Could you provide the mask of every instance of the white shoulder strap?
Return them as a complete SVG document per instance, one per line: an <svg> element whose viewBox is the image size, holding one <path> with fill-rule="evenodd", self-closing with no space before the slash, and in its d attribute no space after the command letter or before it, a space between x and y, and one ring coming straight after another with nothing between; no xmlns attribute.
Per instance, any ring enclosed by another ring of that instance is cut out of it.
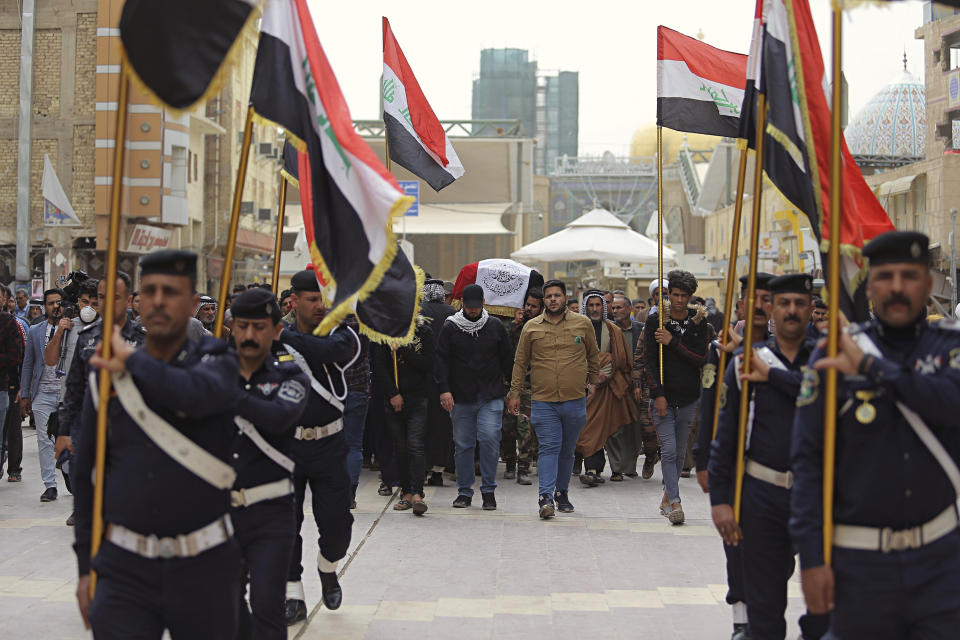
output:
<svg viewBox="0 0 960 640"><path fill-rule="evenodd" d="M954 489L956 496L960 499L960 470L953 458L919 415L901 402L896 400L896 406L918 437L938 462L949 479ZM860 332L853 335L854 340L865 353L877 358L882 358L883 356L879 349L865 333Z"/></svg>
<svg viewBox="0 0 960 640"><path fill-rule="evenodd" d="M336 398L331 391L327 389L317 381L303 355L288 345L284 345L285 350L293 357L295 362L303 373L307 375L310 381L311 388L327 402L342 412L344 408L344 404L341 399Z"/></svg>
<svg viewBox="0 0 960 640"><path fill-rule="evenodd" d="M755 350L759 358L772 368L775 368L786 371L788 370L781 360L768 346L765 345Z"/></svg>
<svg viewBox="0 0 960 640"><path fill-rule="evenodd" d="M169 424L147 406L131 376L126 372L112 374L113 384L117 392L117 397L126 412L143 431L148 438L169 456L184 467L211 485L219 489L231 489L237 475L232 467L214 456L174 427Z"/></svg>
<svg viewBox="0 0 960 640"><path fill-rule="evenodd" d="M234 420L241 433L247 436L257 447L261 452L289 473L293 473L295 465L294 461L279 451L267 442L252 423L248 420L240 416L235 416Z"/></svg>

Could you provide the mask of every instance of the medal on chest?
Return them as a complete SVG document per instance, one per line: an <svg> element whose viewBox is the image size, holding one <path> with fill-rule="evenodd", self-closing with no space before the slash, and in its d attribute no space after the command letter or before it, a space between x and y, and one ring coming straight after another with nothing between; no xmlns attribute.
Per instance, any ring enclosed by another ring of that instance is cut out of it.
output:
<svg viewBox="0 0 960 640"><path fill-rule="evenodd" d="M864 391L856 391L856 398L862 402L855 410L854 415L861 424L871 424L875 419L877 414L876 407L869 402L877 395L874 391Z"/></svg>

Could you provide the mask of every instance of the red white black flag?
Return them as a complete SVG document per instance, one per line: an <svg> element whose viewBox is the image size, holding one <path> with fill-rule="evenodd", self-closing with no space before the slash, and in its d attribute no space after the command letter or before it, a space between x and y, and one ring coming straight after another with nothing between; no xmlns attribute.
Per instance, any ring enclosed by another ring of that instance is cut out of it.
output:
<svg viewBox="0 0 960 640"><path fill-rule="evenodd" d="M657 124L674 130L720 136L737 137L746 76L747 56L722 50L663 26L657 26Z"/></svg>
<svg viewBox="0 0 960 640"><path fill-rule="evenodd" d="M392 31L385 16L382 21L383 33L383 64L382 97L383 113L390 158L428 183L434 190L439 191L463 175L464 169L443 127L427 101Z"/></svg>
<svg viewBox="0 0 960 640"><path fill-rule="evenodd" d="M392 216L402 215L411 203L372 150L355 131L347 105L316 34L305 0L272 0L263 16L250 100L257 116L284 128L288 140L298 148L297 171L304 222L313 262L333 303L318 330L326 333L351 312L354 305L373 295L389 273L401 281L392 283L409 292L409 303L390 319L394 327L378 336L388 343L408 336L416 315L416 278L410 264L396 261L398 249L392 230Z"/></svg>

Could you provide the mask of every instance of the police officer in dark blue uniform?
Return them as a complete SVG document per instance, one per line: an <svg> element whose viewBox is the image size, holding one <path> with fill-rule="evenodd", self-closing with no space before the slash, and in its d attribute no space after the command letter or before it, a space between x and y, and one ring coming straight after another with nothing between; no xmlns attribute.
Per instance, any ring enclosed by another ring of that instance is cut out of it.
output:
<svg viewBox="0 0 960 640"><path fill-rule="evenodd" d="M136 350L121 337L119 326L114 331L110 361L95 353L88 361L93 371L103 367L112 372L115 394L109 401L103 505L104 537L96 558L90 559L98 386L93 385L84 400L75 466L76 544L79 571L78 596L81 611L98 638L161 638L166 628L174 638L235 638L239 593L239 554L228 512L235 473L227 462L236 433L234 422L239 392L237 358L223 342L209 337L197 344L186 339L187 323L196 305L196 254L183 251L159 251L141 260L141 311L147 332L144 347ZM96 594L91 604L89 597L90 569L97 571Z"/></svg>
<svg viewBox="0 0 960 640"><path fill-rule="evenodd" d="M296 363L310 378L310 391L300 425L295 428L290 457L295 461L296 537L288 574L285 615L288 626L305 619L307 612L302 582L302 542L301 531L306 485L310 485L314 518L318 527L320 552L317 561L324 605L331 610L339 608L342 601L342 591L337 578L337 564L346 554L350 541L353 518L350 512L352 493L346 462L348 448L343 431L342 415L347 389L344 372L359 354L360 345L359 336L343 324L321 338L312 334L327 312L314 271L300 271L291 278L291 301L296 320L280 333L279 361Z"/></svg>
<svg viewBox="0 0 960 640"><path fill-rule="evenodd" d="M232 338L238 356L240 393L237 424L239 433L234 445L233 463L238 475L231 496L233 525L243 558L242 579L249 576L251 614L241 596L238 638L286 640L287 635L284 612L286 578L294 543L295 507L293 477L294 461L286 455L293 443L293 431L306 405L309 379L293 362L280 363L270 352L274 342L282 330L280 308L272 292L256 287L239 294L232 304Z"/></svg>
<svg viewBox="0 0 960 640"><path fill-rule="evenodd" d="M718 339L712 341L708 350L706 363L702 372L702 390L700 404L700 427L693 451L693 455L697 471L697 480L705 494L709 491L708 465L710 457L710 446L713 436L712 426L716 399L716 388L721 345ZM746 640L748 636L748 619L740 547L724 544L728 590L725 601L733 607L733 633L730 640ZM752 316L754 323L754 335L765 339L767 335L769 294L769 280L774 277L770 273L758 272L756 278L755 306ZM743 276L739 278L741 284L740 296L736 303L736 314L739 319L746 319L744 308L748 276ZM732 352L743 338L730 325L727 349Z"/></svg>
<svg viewBox="0 0 960 640"><path fill-rule="evenodd" d="M801 368L807 363L816 343L806 335L812 310L812 277L806 274L791 274L772 278L768 285L771 296L770 308L774 322L774 334L752 348L751 373L745 377L741 370L742 349L727 368L724 382L726 394L710 461L710 489L713 521L727 545L741 546L750 635L755 640L783 639L786 634L787 583L794 571L794 549L788 530L790 495L793 479L790 467L792 419L802 377ZM741 388L743 380L748 380L751 397L746 436L746 460L739 525L734 516L732 505L734 490L739 427ZM827 616L806 614L800 618L800 625L805 639L818 639L827 631Z"/></svg>
<svg viewBox="0 0 960 640"><path fill-rule="evenodd" d="M956 638L960 632L960 535L956 505L960 481L955 464L960 445L957 417L960 394L960 325L952 318L930 326L925 319L925 306L933 287L927 236L913 232L888 232L874 238L861 251L869 261L867 292L876 319L841 334L839 357L829 360L819 347L812 357L813 367L805 370L796 412L791 466L795 476L791 507L791 531L799 550L804 594L810 611L832 611L831 636L847 639L891 640ZM826 368L838 369L833 548L832 566L825 564L823 544L823 429Z"/></svg>

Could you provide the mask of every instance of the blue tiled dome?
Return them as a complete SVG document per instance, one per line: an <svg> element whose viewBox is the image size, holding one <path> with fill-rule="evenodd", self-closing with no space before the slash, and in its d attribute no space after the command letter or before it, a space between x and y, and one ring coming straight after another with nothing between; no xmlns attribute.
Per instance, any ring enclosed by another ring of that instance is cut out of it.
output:
<svg viewBox="0 0 960 640"><path fill-rule="evenodd" d="M903 164L923 158L926 132L925 87L921 81L904 69L900 76L875 95L856 115L846 128L845 135L849 149L858 163L877 162Z"/></svg>

